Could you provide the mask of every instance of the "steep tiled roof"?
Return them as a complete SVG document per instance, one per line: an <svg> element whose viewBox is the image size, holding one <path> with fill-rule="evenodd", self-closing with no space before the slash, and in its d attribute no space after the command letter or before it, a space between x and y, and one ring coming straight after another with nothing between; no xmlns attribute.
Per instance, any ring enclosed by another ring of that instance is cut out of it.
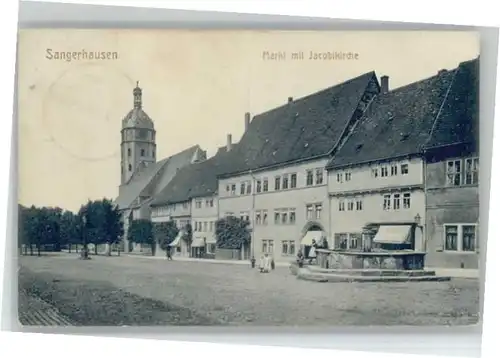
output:
<svg viewBox="0 0 500 358"><path fill-rule="evenodd" d="M442 71L432 77L393 90L375 97L349 138L330 161L326 168L331 169L352 164L357 164L419 153L428 139L436 118L440 112L443 102L447 96L457 70L451 71Z"/></svg>
<svg viewBox="0 0 500 358"><path fill-rule="evenodd" d="M253 170L310 158L317 156L326 155L334 148L352 117L370 82L376 80L374 72L370 72L348 81L296 100L292 102L258 115L254 117L236 149L231 151L234 154L232 164L226 168L222 174L226 176L249 170Z"/></svg>
<svg viewBox="0 0 500 358"><path fill-rule="evenodd" d="M122 209L129 208L136 198L137 198L147 187L152 194L159 191L167 185L175 176L178 170L190 164L194 154L199 147L200 146L194 146L146 167L135 175L130 182L120 188L120 193L115 202L121 210ZM148 188L151 185L155 185L155 188ZM153 183L155 176L157 180Z"/></svg>
<svg viewBox="0 0 500 358"><path fill-rule="evenodd" d="M219 148L216 155L204 161L186 166L179 170L175 177L162 191L155 196L151 202L151 206L156 206L186 201L197 197L210 196L216 193L218 185L217 176L225 170L227 166L232 163L231 159L234 151L239 145L233 144L233 149L229 152L226 151L226 147Z"/></svg>
<svg viewBox="0 0 500 358"><path fill-rule="evenodd" d="M437 119L428 142L427 141L426 148L438 147L453 144L478 142L479 130L479 58L464 62L459 65L454 81L440 114Z"/></svg>

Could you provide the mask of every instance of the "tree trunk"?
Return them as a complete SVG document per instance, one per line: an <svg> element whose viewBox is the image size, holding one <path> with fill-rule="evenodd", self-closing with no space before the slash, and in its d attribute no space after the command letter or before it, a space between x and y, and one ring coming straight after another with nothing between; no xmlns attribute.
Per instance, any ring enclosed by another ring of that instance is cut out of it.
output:
<svg viewBox="0 0 500 358"><path fill-rule="evenodd" d="M41 256L41 248L39 244L37 246L37 252L38 256Z"/></svg>
<svg viewBox="0 0 500 358"><path fill-rule="evenodd" d="M33 256L33 246L34 245L30 244L30 256Z"/></svg>
<svg viewBox="0 0 500 358"><path fill-rule="evenodd" d="M154 242L152 243L151 244L151 250L152 256L155 256L156 254L156 243Z"/></svg>
<svg viewBox="0 0 500 358"><path fill-rule="evenodd" d="M104 244L106 245L105 251L107 256L111 256L111 245L108 243Z"/></svg>
<svg viewBox="0 0 500 358"><path fill-rule="evenodd" d="M71 253L71 246L73 245L69 244L68 247L68 253Z"/></svg>
<svg viewBox="0 0 500 358"><path fill-rule="evenodd" d="M94 248L95 255L98 255L98 245L96 244L95 243Z"/></svg>

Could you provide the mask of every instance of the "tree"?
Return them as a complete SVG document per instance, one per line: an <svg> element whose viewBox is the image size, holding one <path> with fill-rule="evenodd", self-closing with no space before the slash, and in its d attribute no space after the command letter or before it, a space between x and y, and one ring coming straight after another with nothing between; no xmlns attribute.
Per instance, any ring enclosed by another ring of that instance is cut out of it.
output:
<svg viewBox="0 0 500 358"><path fill-rule="evenodd" d="M161 222L153 224L153 233L155 241L159 244L160 248L166 252L169 248L169 244L173 242L178 235L179 231L174 221L167 222Z"/></svg>
<svg viewBox="0 0 500 358"><path fill-rule="evenodd" d="M182 239L185 241L188 249L189 254L191 257L191 246L193 239L192 227L191 224L187 223L183 230L183 232Z"/></svg>
<svg viewBox="0 0 500 358"><path fill-rule="evenodd" d="M244 246L250 243L251 238L248 221L236 217L230 216L231 217L223 218L219 219L216 223L216 243L218 248L227 249L240 249Z"/></svg>
<svg viewBox="0 0 500 358"><path fill-rule="evenodd" d="M151 221L146 219L136 219L138 220L133 220L129 228L128 233L128 237L129 241L136 243L143 244L148 244L151 246L152 254L154 257L156 248L155 241L153 231L153 227Z"/></svg>
<svg viewBox="0 0 500 358"><path fill-rule="evenodd" d="M106 251L107 255L111 255L111 245L116 244L120 242L123 236L123 226L121 220L121 215L119 211L117 206L115 205L109 200L105 198L102 200L101 204L103 208L104 216L104 226L103 230L104 242L106 243L107 247Z"/></svg>

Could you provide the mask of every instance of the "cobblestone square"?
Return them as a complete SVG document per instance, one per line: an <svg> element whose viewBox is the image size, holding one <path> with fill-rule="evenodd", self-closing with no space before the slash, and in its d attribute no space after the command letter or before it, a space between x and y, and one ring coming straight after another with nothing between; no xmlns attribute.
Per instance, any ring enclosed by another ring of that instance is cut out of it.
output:
<svg viewBox="0 0 500 358"><path fill-rule="evenodd" d="M354 325L464 325L477 323L479 307L479 284L477 279L453 279L449 282L373 283L320 283L297 280L286 267L280 267L268 274L260 274L257 269L251 269L250 265L216 264L201 262L168 261L162 258L94 257L88 261L78 260L75 255L62 255L50 257L21 257L20 290L27 290L29 295L41 297L62 314L61 322L71 321L76 325L167 325L171 324L194 325L317 326ZM20 305L20 316L26 316L29 305ZM64 290L78 292L73 294L64 294ZM23 324L34 324L29 319ZM100 292L107 292L101 298Z"/></svg>

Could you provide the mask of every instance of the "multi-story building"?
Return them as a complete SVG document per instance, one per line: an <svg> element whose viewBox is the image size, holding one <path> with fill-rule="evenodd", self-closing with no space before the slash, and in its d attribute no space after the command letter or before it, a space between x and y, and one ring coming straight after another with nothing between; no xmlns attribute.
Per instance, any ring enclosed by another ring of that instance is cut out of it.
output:
<svg viewBox="0 0 500 358"><path fill-rule="evenodd" d="M432 267L465 268L478 268L479 233L479 192L478 187L479 177L479 58L461 64L455 72L454 81L425 149L426 161L425 173L426 183L426 192L427 264Z"/></svg>
<svg viewBox="0 0 500 358"><path fill-rule="evenodd" d="M300 246L310 247L313 238L319 240L328 230L329 211L325 165L354 128L370 101L379 91L379 86L375 73L371 72L297 100L290 98L285 105L255 116L233 153L231 164L219 177L218 187L219 205L219 217L230 216L242 217L251 221L252 235L252 245L241 254L243 258L269 253L276 261L287 260L296 254Z"/></svg>
<svg viewBox="0 0 500 358"><path fill-rule="evenodd" d="M189 245L185 240L176 240L177 254L184 256L203 257L215 255L216 247L215 224L218 218L217 175L223 168L228 161L232 150L237 144L232 143L232 136L228 135L226 146L220 148L214 157L186 166L179 170L176 177L151 201L152 221L157 222L173 220L181 231L188 223L192 227L192 240ZM249 115L245 115L247 125L249 122Z"/></svg>
<svg viewBox="0 0 500 358"><path fill-rule="evenodd" d="M156 134L153 121L145 112L142 107L142 90L137 86L133 89L134 107L122 120L121 163L121 184L119 188L119 194L115 202L121 212L124 226L124 250L128 252L134 248L128 243L127 236L128 228L132 220L139 219L150 219L150 210L149 206L151 199L159 193L175 176L179 169L194 162L205 159L206 153L197 145L159 161L156 161Z"/></svg>
<svg viewBox="0 0 500 358"><path fill-rule="evenodd" d="M375 244L403 245L414 250L427 252L427 265L444 266L453 266L452 262L467 262L466 266L473 266L475 255L463 255L465 251L475 251L474 237L478 214L477 170L478 164L472 120L474 116L475 94L471 64L467 63L449 71L441 70L435 76L389 91L387 77L382 77L382 91L372 102L352 134L327 165L330 202L330 220L333 248L362 250L362 232L366 226L375 226L379 229L373 240ZM445 255L453 251L462 255Z"/></svg>

